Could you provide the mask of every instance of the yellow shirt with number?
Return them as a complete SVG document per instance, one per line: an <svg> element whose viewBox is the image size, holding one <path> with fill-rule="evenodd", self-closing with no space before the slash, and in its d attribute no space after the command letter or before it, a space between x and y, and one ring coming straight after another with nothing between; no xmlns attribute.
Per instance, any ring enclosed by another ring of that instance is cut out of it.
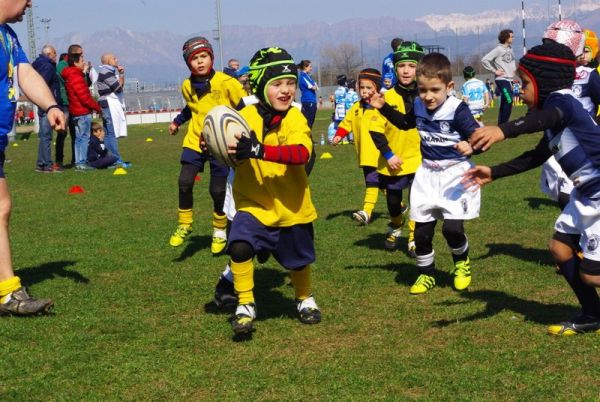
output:
<svg viewBox="0 0 600 402"><path fill-rule="evenodd" d="M240 101L246 94L242 86L237 79L221 72L215 72L214 76L210 79L210 91L198 98L196 91L193 87L189 78L183 81L181 88L182 95L191 111L191 118L186 135L183 141L183 147L189 148L198 152L202 152L199 145L201 132L203 127L205 116L211 109L218 105L223 105L235 108L239 105Z"/></svg>
<svg viewBox="0 0 600 402"><path fill-rule="evenodd" d="M402 160L402 164L400 170L390 170L386 158L380 154L378 160L377 172L384 175L391 176L400 176L414 173L421 163L420 138L416 128L408 130L400 130L381 115L382 114L378 111L371 115L371 123L368 130L384 134L393 153ZM385 92L384 97L386 102L393 108L401 113L405 113L405 106L403 98L394 88Z"/></svg>
<svg viewBox="0 0 600 402"><path fill-rule="evenodd" d="M233 186L233 194L237 210L246 212L251 214L263 224L270 227L284 227L313 222L317 217L316 209L312 203L310 191L304 165L288 165L256 159L247 159L235 168L235 176ZM297 108L291 107L281 122L279 126L263 135L263 118L259 115L256 104L243 108L240 113L256 134L258 141L266 145L303 145L311 154L312 148L311 131L304 116Z"/></svg>
<svg viewBox="0 0 600 402"><path fill-rule="evenodd" d="M380 153L373 141L369 132L370 120L370 116L376 112L371 108L365 108L360 101L354 103L352 107L346 112L346 116L338 126L354 134L354 144L357 156L359 166L377 167Z"/></svg>

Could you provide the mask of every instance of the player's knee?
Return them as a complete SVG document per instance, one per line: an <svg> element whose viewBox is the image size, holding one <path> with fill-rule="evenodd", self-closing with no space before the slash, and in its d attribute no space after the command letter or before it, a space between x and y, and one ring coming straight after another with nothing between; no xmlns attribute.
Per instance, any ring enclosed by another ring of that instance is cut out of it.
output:
<svg viewBox="0 0 600 402"><path fill-rule="evenodd" d="M185 192L191 191L193 188L196 172L189 169L182 168L178 179L178 183L180 191Z"/></svg>
<svg viewBox="0 0 600 402"><path fill-rule="evenodd" d="M556 262L559 263L566 262L573 257L578 247L579 235L571 235L564 233L556 232L550 242L549 247L550 252Z"/></svg>
<svg viewBox="0 0 600 402"><path fill-rule="evenodd" d="M456 248L464 245L466 238L464 232L464 225L462 220L445 220L443 225L442 230L443 235L448 243L452 248Z"/></svg>
<svg viewBox="0 0 600 402"><path fill-rule="evenodd" d="M11 211L11 199L9 196L2 199L0 199L0 225L7 227L10 219Z"/></svg>
<svg viewBox="0 0 600 402"><path fill-rule="evenodd" d="M242 241L233 241L229 246L228 251L232 261L238 263L246 261L254 257L254 250L252 246L248 242Z"/></svg>
<svg viewBox="0 0 600 402"><path fill-rule="evenodd" d="M227 177L211 177L211 181L209 187L209 191L211 196L214 201L220 200L221 207L225 198L226 192L226 185Z"/></svg>

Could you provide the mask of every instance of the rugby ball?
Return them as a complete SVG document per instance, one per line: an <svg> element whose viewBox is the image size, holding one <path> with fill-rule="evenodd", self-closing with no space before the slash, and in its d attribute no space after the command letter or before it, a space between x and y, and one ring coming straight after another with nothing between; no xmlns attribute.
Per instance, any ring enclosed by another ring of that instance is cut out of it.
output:
<svg viewBox="0 0 600 402"><path fill-rule="evenodd" d="M228 154L227 144L237 143L236 134L240 134L243 136L250 137L250 129L247 123L244 119L238 112L231 108L223 105L218 105L211 109L206 115L202 131L202 135L209 151L216 159L228 166L235 167L239 164L234 155Z"/></svg>

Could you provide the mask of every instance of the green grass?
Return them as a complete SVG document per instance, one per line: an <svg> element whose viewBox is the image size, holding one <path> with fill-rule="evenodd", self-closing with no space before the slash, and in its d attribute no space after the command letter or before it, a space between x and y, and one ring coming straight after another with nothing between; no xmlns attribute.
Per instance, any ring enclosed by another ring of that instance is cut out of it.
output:
<svg viewBox="0 0 600 402"><path fill-rule="evenodd" d="M111 170L80 173L68 170L62 175L34 174L37 137L8 149L6 171L13 198L12 245L17 271L35 295L55 298L55 315L33 318L0 318L0 400L373 400L599 400L600 348L597 335L555 339L545 334L546 326L578 313L576 301L562 278L556 275L546 247L559 209L538 190L538 170L493 183L483 189L481 218L467 223L474 277L470 291L460 294L452 290L448 271L452 260L438 228L435 241L439 286L424 296L411 297L407 290L417 276L414 262L402 251L387 253L382 248L387 219L383 196L379 199L373 224L359 228L351 219L351 212L362 207L364 183L351 146L317 146L317 152L331 151L334 159L318 160L310 182L319 217L315 223L317 260L314 266L314 292L323 311L323 323L305 327L294 318L293 292L285 271L272 259L256 270L256 294L259 317L252 341L233 342L227 315L210 308L213 287L228 258L210 256L210 203L205 174L195 188L195 225L190 242L175 250L167 242L176 225L178 163L182 136L168 137L166 125L130 126L130 137L120 142L122 154L134 164L125 176L113 176ZM504 142L474 160L486 164L506 160L537 144L538 134ZM316 139L326 129L330 112L320 112L314 129ZM68 195L71 185L83 186L85 194ZM518 107L513 117L525 111ZM496 118L492 110L488 122Z"/></svg>

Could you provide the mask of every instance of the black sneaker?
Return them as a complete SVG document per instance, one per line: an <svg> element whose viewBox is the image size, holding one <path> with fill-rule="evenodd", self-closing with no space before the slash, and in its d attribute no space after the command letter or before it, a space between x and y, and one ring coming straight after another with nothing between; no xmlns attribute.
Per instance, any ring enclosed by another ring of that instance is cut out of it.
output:
<svg viewBox="0 0 600 402"><path fill-rule="evenodd" d="M298 313L298 317L301 322L305 324L317 324L321 322L321 313L315 301L314 297L311 296L301 301L296 299L296 304Z"/></svg>
<svg viewBox="0 0 600 402"><path fill-rule="evenodd" d="M582 314L567 321L549 326L547 330L549 334L559 336L568 336L586 333L589 332L594 332L600 334L600 318Z"/></svg>
<svg viewBox="0 0 600 402"><path fill-rule="evenodd" d="M220 279L215 288L214 297L213 301L217 307L222 308L229 308L237 305L238 301L238 297L235 292L233 283L221 275Z"/></svg>
<svg viewBox="0 0 600 402"><path fill-rule="evenodd" d="M54 302L50 299L37 299L29 296L25 288L21 287L11 293L8 301L4 303L0 303L0 315L20 315L24 316L29 315L34 315L48 313L53 306Z"/></svg>
<svg viewBox="0 0 600 402"><path fill-rule="evenodd" d="M253 326L253 322L256 317L256 307L254 303L249 304L238 305L234 315L231 319L232 328L235 334L238 335L250 334L254 330Z"/></svg>

